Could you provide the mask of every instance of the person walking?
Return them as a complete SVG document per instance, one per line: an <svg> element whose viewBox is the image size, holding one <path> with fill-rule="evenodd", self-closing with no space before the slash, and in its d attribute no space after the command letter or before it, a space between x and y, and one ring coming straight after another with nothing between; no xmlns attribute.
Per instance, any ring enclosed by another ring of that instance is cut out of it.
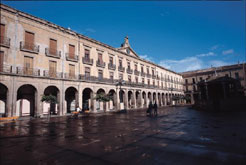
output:
<svg viewBox="0 0 246 165"><path fill-rule="evenodd" d="M157 116L157 107L158 109L157 104L155 101L154 106L154 115Z"/></svg>
<svg viewBox="0 0 246 165"><path fill-rule="evenodd" d="M147 114L148 112L151 117L152 115L152 111L153 105L151 101L150 102L148 107Z"/></svg>

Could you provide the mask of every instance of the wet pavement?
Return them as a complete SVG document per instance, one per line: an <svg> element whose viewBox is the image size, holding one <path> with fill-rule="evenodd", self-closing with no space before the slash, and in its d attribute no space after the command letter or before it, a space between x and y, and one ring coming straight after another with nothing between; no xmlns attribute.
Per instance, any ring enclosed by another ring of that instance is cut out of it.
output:
<svg viewBox="0 0 246 165"><path fill-rule="evenodd" d="M167 107L159 110L159 115L156 117L146 117L145 111L141 110L128 112L127 114L117 114L113 113L101 114L92 114L74 119L70 117L61 117L45 119L24 120L0 125L0 149L1 155L0 164L100 164L200 164L204 165L219 164L246 164L246 112L239 112L215 113L198 111L184 107Z"/></svg>

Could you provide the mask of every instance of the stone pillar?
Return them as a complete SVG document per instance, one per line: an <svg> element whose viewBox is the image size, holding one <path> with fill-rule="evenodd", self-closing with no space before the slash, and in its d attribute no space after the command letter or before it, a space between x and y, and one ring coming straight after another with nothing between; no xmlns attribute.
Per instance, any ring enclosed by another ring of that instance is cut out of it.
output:
<svg viewBox="0 0 246 165"><path fill-rule="evenodd" d="M126 88L125 92L125 96L124 100L125 98L124 103L125 109L129 109L128 102L128 90Z"/></svg>
<svg viewBox="0 0 246 165"><path fill-rule="evenodd" d="M83 91L81 91L80 85L78 88L78 104L80 108L84 108L82 107L83 105Z"/></svg>
<svg viewBox="0 0 246 165"><path fill-rule="evenodd" d="M58 104L58 114L59 116L63 115L63 108L66 108L62 106L65 104L63 104L64 100L63 102L62 92L64 91L59 91L57 95L57 98L59 99L57 99L59 103Z"/></svg>
<svg viewBox="0 0 246 165"><path fill-rule="evenodd" d="M43 115L43 110L42 106L41 97L42 93L41 95L41 90L39 89L38 88L35 94L36 95L35 98L36 105L34 106L36 106L35 110L36 108L36 112L35 116L38 117L42 117Z"/></svg>
<svg viewBox="0 0 246 165"><path fill-rule="evenodd" d="M96 104L97 103L96 99L92 99L96 97L96 93L92 92L91 93L91 102L92 106L91 104L93 110L91 111L95 112L97 111L96 107L97 109Z"/></svg>
<svg viewBox="0 0 246 165"><path fill-rule="evenodd" d="M143 108L143 104L142 91L138 92L140 93L139 96L140 108Z"/></svg>

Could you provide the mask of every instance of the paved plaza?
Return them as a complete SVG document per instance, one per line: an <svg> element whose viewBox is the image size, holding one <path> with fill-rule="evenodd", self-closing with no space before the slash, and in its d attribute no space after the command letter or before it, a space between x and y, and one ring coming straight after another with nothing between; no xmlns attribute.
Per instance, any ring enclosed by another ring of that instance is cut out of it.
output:
<svg viewBox="0 0 246 165"><path fill-rule="evenodd" d="M42 119L24 120L8 123L2 123L0 127L0 135L1 165L6 164L92 164L193 164L202 164L207 165L216 164L246 164L246 112L238 112L216 113L196 111L187 107L168 107L160 110L158 117L147 117L144 110L131 111L126 114L107 113L105 114L91 114L74 119L70 117L54 117L49 120L45 118Z"/></svg>

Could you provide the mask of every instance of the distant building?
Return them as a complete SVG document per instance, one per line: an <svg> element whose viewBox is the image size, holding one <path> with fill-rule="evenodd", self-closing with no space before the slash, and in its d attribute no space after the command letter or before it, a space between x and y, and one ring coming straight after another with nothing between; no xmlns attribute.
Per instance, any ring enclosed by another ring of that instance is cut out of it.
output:
<svg viewBox="0 0 246 165"><path fill-rule="evenodd" d="M0 115L5 116L41 116L48 113L51 108L56 115L64 115L75 110L76 106L92 112L101 112L119 109L119 105L125 109L134 109L147 107L149 101L156 101L160 107L170 104L172 96L183 96L183 79L181 75L149 61L142 59L138 55L131 47L129 43L128 37L126 37L124 42L119 49L111 46L50 22L4 5L0 4L1 17L0 60ZM56 97L58 101L56 105L50 105L40 101L43 95L47 96L52 95ZM100 102L94 99L99 94L109 95L114 99L107 102ZM121 101L119 98L119 86L115 86L117 82L123 80L125 82L121 89Z"/></svg>
<svg viewBox="0 0 246 165"><path fill-rule="evenodd" d="M212 78L214 79L217 77L221 77L225 76L226 77L233 78L239 81L244 90L246 89L246 84L245 80L246 72L245 63L243 64L237 64L225 66L217 67L213 67L206 69L191 71L181 73L183 77L184 81L184 90L185 96L190 97L190 103L194 104L194 100L198 99L199 95L198 88L198 83L203 81L204 80L208 80Z"/></svg>

